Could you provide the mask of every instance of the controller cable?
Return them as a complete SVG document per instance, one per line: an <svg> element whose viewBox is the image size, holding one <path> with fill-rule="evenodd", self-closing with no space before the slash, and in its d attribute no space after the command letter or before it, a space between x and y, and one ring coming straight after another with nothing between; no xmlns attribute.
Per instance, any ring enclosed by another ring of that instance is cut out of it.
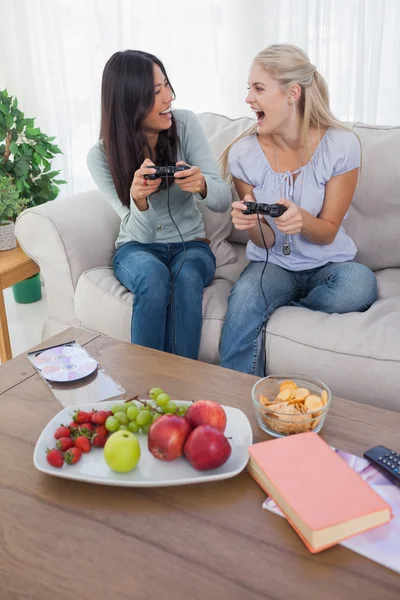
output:
<svg viewBox="0 0 400 600"><path fill-rule="evenodd" d="M167 194L167 201L168 211L170 218L178 233L181 239L183 247L183 258L181 263L176 274L174 278L171 271L171 300L170 298L172 321L172 353L176 355L177 354L176 347L176 341L175 318L175 283L180 272L186 260L186 247L185 242L181 233L174 219L173 220L170 204L169 188L170 186L168 174L166 174Z"/></svg>
<svg viewBox="0 0 400 600"><path fill-rule="evenodd" d="M266 252L266 256L264 266L261 273L260 280L260 288L265 302L266 314L268 311L268 304L263 285L263 280L264 274L268 263L269 255L269 251L265 239L261 223L260 215L261 214L257 213L258 222L263 243ZM262 347L263 359L264 371L263 375L265 378L267 371L266 343L266 327L263 322L262 329Z"/></svg>

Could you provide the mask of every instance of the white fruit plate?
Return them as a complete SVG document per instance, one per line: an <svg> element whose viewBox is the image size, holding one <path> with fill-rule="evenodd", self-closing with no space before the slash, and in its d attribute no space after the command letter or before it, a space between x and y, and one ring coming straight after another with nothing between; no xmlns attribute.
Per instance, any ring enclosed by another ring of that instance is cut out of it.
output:
<svg viewBox="0 0 400 600"><path fill-rule="evenodd" d="M227 406L223 406L227 417L227 424L225 434L229 439L232 449L231 456L225 464L216 469L205 471L196 471L185 458L180 458L171 462L166 462L155 458L147 448L147 434L136 434L141 446L141 457L136 468L128 473L122 474L112 471L105 462L102 448L93 448L88 454L83 454L81 460L74 465L65 465L61 468L52 467L46 460L46 449L55 447L54 433L58 426L69 423L75 410L89 411L93 409L93 404L88 404L65 408L52 419L43 430L35 447L33 460L35 467L40 471L53 476L91 483L107 485L135 487L159 487L192 484L227 479L238 475L245 467L248 461L248 449L252 442L252 430L249 422L243 411ZM119 402L111 401L101 402L101 410L108 410ZM178 404L188 404L183 401L174 401Z"/></svg>

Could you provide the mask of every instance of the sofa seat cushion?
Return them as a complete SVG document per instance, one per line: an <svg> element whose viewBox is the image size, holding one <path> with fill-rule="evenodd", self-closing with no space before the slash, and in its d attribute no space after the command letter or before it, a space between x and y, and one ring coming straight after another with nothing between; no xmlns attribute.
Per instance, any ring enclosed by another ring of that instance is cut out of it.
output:
<svg viewBox="0 0 400 600"><path fill-rule="evenodd" d="M106 267L92 269L83 273L78 282L75 295L75 310L81 326L90 330L98 332L120 340L130 341L132 307L134 303L134 295L121 285L115 276L112 268ZM227 307L227 301L231 288L231 283L223 279L215 279L212 284L204 291L203 302L203 325L200 352L200 359L207 362L218 363L219 359L219 343L223 322Z"/></svg>
<svg viewBox="0 0 400 600"><path fill-rule="evenodd" d="M400 296L400 268L387 268L379 271L375 271L375 275L377 279L378 287L378 298L381 299L388 298L396 296Z"/></svg>
<svg viewBox="0 0 400 600"><path fill-rule="evenodd" d="M400 386L398 373L400 368L400 296L377 301L369 310L363 313L335 314L330 315L296 307L283 307L274 312L267 327L266 343L269 373L292 373L307 374L322 380L327 384L335 395L392 410L400 411Z"/></svg>

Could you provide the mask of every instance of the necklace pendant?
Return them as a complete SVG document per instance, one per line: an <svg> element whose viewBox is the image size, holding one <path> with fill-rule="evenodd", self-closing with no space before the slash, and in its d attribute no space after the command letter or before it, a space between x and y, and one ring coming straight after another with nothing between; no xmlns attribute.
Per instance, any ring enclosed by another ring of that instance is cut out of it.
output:
<svg viewBox="0 0 400 600"><path fill-rule="evenodd" d="M283 245L282 250L283 255L287 256L290 255L291 251L291 248L289 242L285 241Z"/></svg>

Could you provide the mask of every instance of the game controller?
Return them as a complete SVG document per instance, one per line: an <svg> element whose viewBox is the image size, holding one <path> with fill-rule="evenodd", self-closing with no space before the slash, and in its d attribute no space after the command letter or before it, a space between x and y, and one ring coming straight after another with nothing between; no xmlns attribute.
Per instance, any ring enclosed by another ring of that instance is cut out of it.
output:
<svg viewBox="0 0 400 600"><path fill-rule="evenodd" d="M247 201L243 203L247 206L246 210L243 210L242 213L247 215L252 214L260 214L267 215L274 218L280 217L288 208L284 206L279 204L265 204L253 202L247 202Z"/></svg>
<svg viewBox="0 0 400 600"><path fill-rule="evenodd" d="M162 166L148 167L151 168L155 168L157 172L150 174L144 175L145 179L154 180L161 177L162 178L173 177L176 172L184 171L190 169L190 167L186 165L181 165L177 166Z"/></svg>

